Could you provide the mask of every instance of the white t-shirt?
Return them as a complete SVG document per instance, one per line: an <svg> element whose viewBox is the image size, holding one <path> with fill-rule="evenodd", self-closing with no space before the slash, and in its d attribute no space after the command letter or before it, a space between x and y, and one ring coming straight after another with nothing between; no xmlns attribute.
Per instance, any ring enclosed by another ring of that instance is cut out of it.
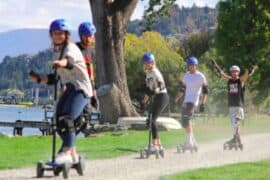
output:
<svg viewBox="0 0 270 180"><path fill-rule="evenodd" d="M197 71L193 74L189 72L185 73L184 77L183 78L183 83L184 83L186 87L185 94L184 103L190 102L195 104L193 105L197 106L199 103L199 99L201 92L202 87L203 85L207 85L207 81L205 77L201 72Z"/></svg>
<svg viewBox="0 0 270 180"><path fill-rule="evenodd" d="M163 77L159 70L156 68L154 68L153 71L149 72L146 73L146 84L148 88L149 86L149 89L153 91L157 88L159 87L158 80L160 81L162 85L161 90L161 91L157 93L167 93L167 90L165 86L165 82Z"/></svg>

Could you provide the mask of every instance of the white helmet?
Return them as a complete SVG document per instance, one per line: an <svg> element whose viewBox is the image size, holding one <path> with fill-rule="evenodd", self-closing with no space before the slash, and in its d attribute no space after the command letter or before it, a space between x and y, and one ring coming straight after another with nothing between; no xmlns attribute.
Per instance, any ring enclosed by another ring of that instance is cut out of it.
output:
<svg viewBox="0 0 270 180"><path fill-rule="evenodd" d="M239 66L235 65L234 65L230 67L230 72L235 71L241 72L240 71L240 70Z"/></svg>

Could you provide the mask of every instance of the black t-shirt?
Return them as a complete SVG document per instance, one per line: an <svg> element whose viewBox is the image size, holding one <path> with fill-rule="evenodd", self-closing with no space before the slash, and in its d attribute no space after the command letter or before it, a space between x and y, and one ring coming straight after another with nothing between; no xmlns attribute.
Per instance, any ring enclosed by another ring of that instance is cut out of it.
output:
<svg viewBox="0 0 270 180"><path fill-rule="evenodd" d="M240 79L232 80L234 79L229 79L228 84L228 103L229 107L233 107L231 106L238 107L243 107L244 103L244 87L241 86L241 82Z"/></svg>

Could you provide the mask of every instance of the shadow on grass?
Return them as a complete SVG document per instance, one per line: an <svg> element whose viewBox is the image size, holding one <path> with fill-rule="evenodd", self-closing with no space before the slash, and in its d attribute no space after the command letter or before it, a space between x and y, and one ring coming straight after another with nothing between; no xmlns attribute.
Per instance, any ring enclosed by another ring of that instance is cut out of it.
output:
<svg viewBox="0 0 270 180"><path fill-rule="evenodd" d="M130 152L134 152L135 153L139 151L137 150L127 148L114 148L119 151Z"/></svg>

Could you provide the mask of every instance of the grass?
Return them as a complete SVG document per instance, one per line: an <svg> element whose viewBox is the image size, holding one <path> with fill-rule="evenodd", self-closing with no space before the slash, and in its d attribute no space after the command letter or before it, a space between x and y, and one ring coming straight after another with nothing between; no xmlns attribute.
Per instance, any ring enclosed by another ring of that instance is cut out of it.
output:
<svg viewBox="0 0 270 180"><path fill-rule="evenodd" d="M265 180L269 179L270 169L270 160L266 160L268 161L263 161L248 163L241 163L212 168L204 168L179 174L162 177L161 180L256 180Z"/></svg>
<svg viewBox="0 0 270 180"><path fill-rule="evenodd" d="M83 138L78 138L77 143L78 151L86 157L86 158L91 159L110 158L129 154L133 153L137 153L139 149L145 146L148 142L148 131L122 131L120 132L110 132L101 134L97 137ZM15 168L35 165L38 160L48 160L51 156L51 137L33 136L31 137L0 137L0 169ZM203 142L223 138L230 138L231 134L230 124L228 118L222 117L208 120L197 119L194 123L194 132L198 142ZM245 125L242 130L243 135L244 134L267 132L269 131L268 126L270 118L266 116L252 116L252 118L247 118ZM176 145L184 140L185 136L184 130L175 130L173 131L161 132L160 135L163 144L166 148L175 147ZM58 139L57 143L59 146L60 142Z"/></svg>

